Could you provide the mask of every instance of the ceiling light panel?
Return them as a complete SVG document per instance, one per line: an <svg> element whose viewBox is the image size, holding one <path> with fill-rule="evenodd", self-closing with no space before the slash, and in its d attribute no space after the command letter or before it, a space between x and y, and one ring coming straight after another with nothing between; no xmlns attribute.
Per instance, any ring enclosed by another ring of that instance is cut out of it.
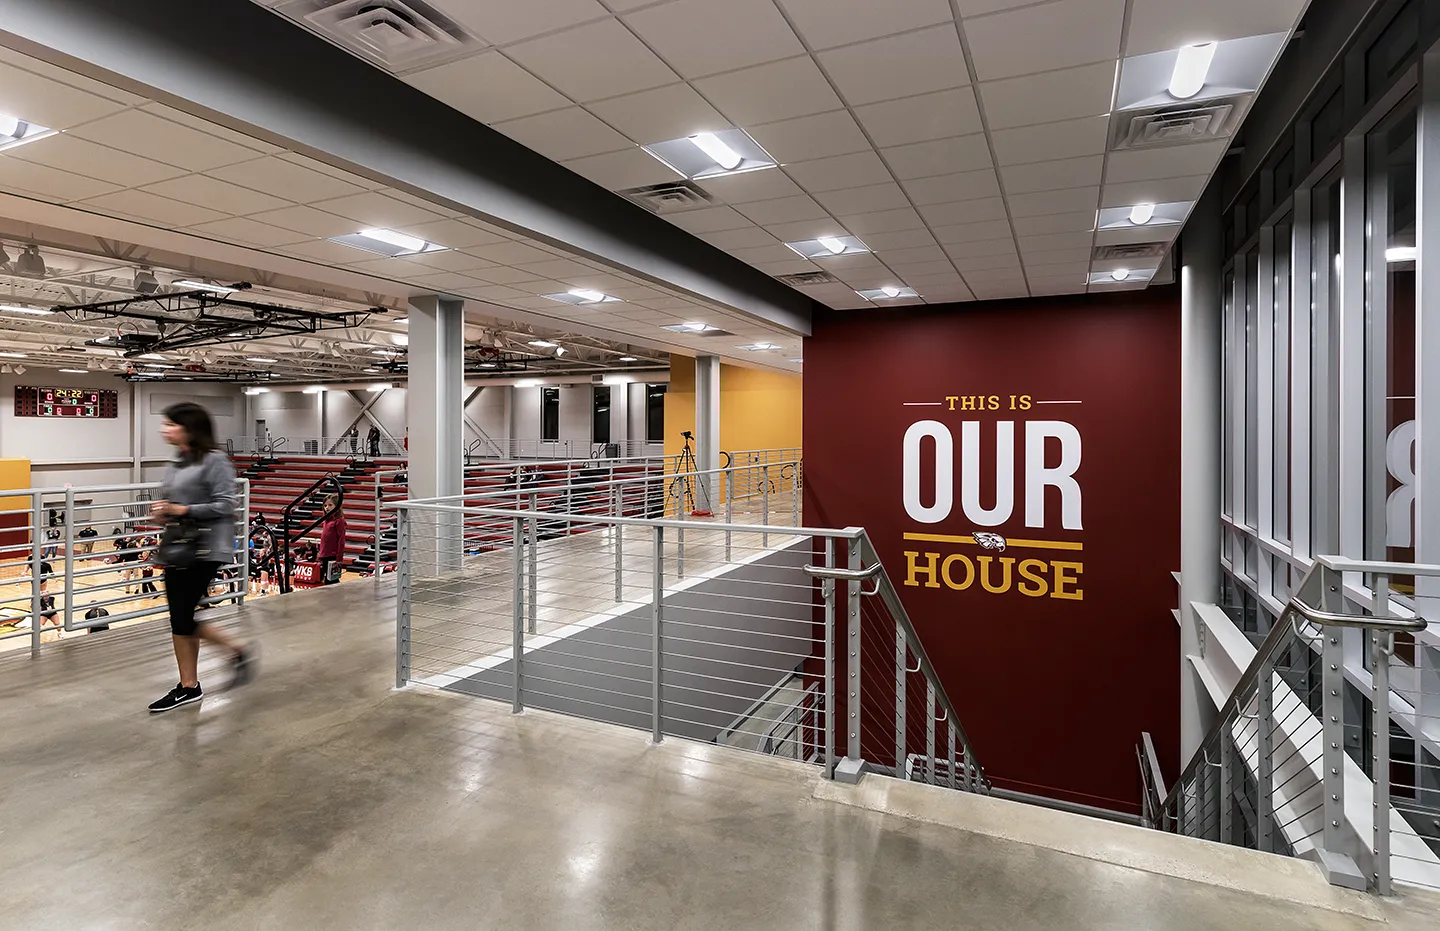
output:
<svg viewBox="0 0 1440 931"><path fill-rule="evenodd" d="M693 180L774 167L777 163L761 145L742 129L728 129L710 133L703 133L644 146L646 151L682 175Z"/></svg>
<svg viewBox="0 0 1440 931"><path fill-rule="evenodd" d="M1142 284L1149 281L1157 269L1152 268L1142 269L1117 269L1101 271L1092 271L1089 275L1088 283L1092 285L1114 285L1123 284L1127 285ZM1124 271L1123 277L1119 274Z"/></svg>
<svg viewBox="0 0 1440 931"><path fill-rule="evenodd" d="M828 236L815 239L784 243L792 250L807 259L830 258L847 255L865 254L871 251L859 238L851 236Z"/></svg>
<svg viewBox="0 0 1440 931"><path fill-rule="evenodd" d="M1252 94L1258 89L1288 39L1288 34L1283 32L1210 43L1197 43L1174 49L1124 59L1116 101L1118 110L1181 106L1219 98Z"/></svg>
<svg viewBox="0 0 1440 931"><path fill-rule="evenodd" d="M885 286L880 288L857 290L857 294L869 301L878 302L908 298L915 298L919 296L915 289L905 287Z"/></svg>
<svg viewBox="0 0 1440 931"><path fill-rule="evenodd" d="M568 304L582 306L606 303L620 303L621 299L592 289L576 288L567 292L541 295L547 299Z"/></svg>
<svg viewBox="0 0 1440 931"><path fill-rule="evenodd" d="M329 241L392 257L400 257L433 252L446 251L447 247L423 239L386 228L370 228L354 233L331 237Z"/></svg>

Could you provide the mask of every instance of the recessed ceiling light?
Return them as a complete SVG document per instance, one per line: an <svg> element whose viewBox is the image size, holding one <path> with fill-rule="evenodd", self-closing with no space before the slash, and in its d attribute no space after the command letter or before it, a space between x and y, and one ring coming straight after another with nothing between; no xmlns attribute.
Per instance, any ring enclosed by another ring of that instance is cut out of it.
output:
<svg viewBox="0 0 1440 931"><path fill-rule="evenodd" d="M775 344L766 342L758 342L756 343L738 346L737 348L748 351L771 351L780 349L781 347Z"/></svg>
<svg viewBox="0 0 1440 931"><path fill-rule="evenodd" d="M393 359L399 354L399 351L394 349L377 349L372 351L372 355L375 355Z"/></svg>
<svg viewBox="0 0 1440 931"><path fill-rule="evenodd" d="M275 363L279 360L273 358L261 357L248 357L247 361L259 363Z"/></svg>
<svg viewBox="0 0 1440 931"><path fill-rule="evenodd" d="M55 312L48 308L28 307L17 305L4 304L0 306L0 311L12 313L38 316L51 315Z"/></svg>
<svg viewBox="0 0 1440 931"><path fill-rule="evenodd" d="M88 370L66 368L62 368L57 370L62 373L73 374L89 374Z"/></svg>
<svg viewBox="0 0 1440 931"><path fill-rule="evenodd" d="M477 365L481 368L492 369L497 367L497 363L491 362L482 362Z"/></svg>
<svg viewBox="0 0 1440 931"><path fill-rule="evenodd" d="M326 392L327 388L323 386L311 386L304 389L304 393L311 394L317 394Z"/></svg>
<svg viewBox="0 0 1440 931"><path fill-rule="evenodd" d="M696 334L718 331L719 327L699 322L688 322L684 323L664 326L661 328L676 332Z"/></svg>
<svg viewBox="0 0 1440 931"><path fill-rule="evenodd" d="M803 363L803 358L794 358L787 360L792 363L799 364Z"/></svg>
<svg viewBox="0 0 1440 931"><path fill-rule="evenodd" d="M244 389L244 393L251 396L269 393L270 389L266 387L251 386Z"/></svg>
<svg viewBox="0 0 1440 931"><path fill-rule="evenodd" d="M860 240L852 236L833 236L804 241L788 242L784 244L805 258L814 259L825 259L841 255L862 254L872 251Z"/></svg>
<svg viewBox="0 0 1440 931"><path fill-rule="evenodd" d="M638 361L637 357L630 356L623 356L616 360L623 363L634 362Z"/></svg>
<svg viewBox="0 0 1440 931"><path fill-rule="evenodd" d="M823 237L818 240L819 244L827 249L832 254L838 255L846 251L846 246L845 242L837 238L831 237Z"/></svg>
<svg viewBox="0 0 1440 931"><path fill-rule="evenodd" d="M881 288L857 290L857 294L870 301L879 301L903 298L917 298L918 294L914 289L894 286L885 286Z"/></svg>
<svg viewBox="0 0 1440 931"><path fill-rule="evenodd" d="M743 129L728 129L696 134L667 141L647 144L643 147L646 152L672 169L690 179L698 179L713 176L775 167L776 161Z"/></svg>
<svg viewBox="0 0 1440 931"><path fill-rule="evenodd" d="M173 287L186 288L220 294L236 293L240 288L222 285L212 282L187 279L179 279L171 283Z"/></svg>
<svg viewBox="0 0 1440 931"><path fill-rule="evenodd" d="M366 368L362 370L365 373L377 373L381 370L374 368Z"/></svg>
<svg viewBox="0 0 1440 931"><path fill-rule="evenodd" d="M1416 260L1418 253L1417 247L1411 246L1388 247L1385 253L1387 263L1394 263L1414 261Z"/></svg>
<svg viewBox="0 0 1440 931"><path fill-rule="evenodd" d="M390 257L400 257L417 254L441 251L446 251L447 247L386 228L369 228L356 233L332 237L330 241L350 246Z"/></svg>
<svg viewBox="0 0 1440 931"><path fill-rule="evenodd" d="M1186 46L1178 50L1176 61L1168 89L1170 94L1177 99L1189 99L1199 93L1203 86L1216 49L1216 42L1210 42Z"/></svg>
<svg viewBox="0 0 1440 931"><path fill-rule="evenodd" d="M137 358L148 360L153 360L164 361L167 357L161 354L155 353L148 353L137 356Z"/></svg>
<svg viewBox="0 0 1440 931"><path fill-rule="evenodd" d="M706 132L688 137L690 141L710 158L727 171L736 169L743 160L742 156L727 145L713 133Z"/></svg>
<svg viewBox="0 0 1440 931"><path fill-rule="evenodd" d="M534 340L529 342L528 345L538 348L556 348L558 344L543 339L541 340Z"/></svg>
<svg viewBox="0 0 1440 931"><path fill-rule="evenodd" d="M515 387L520 388L532 387L540 385L541 381L537 379L522 379L515 382Z"/></svg>
<svg viewBox="0 0 1440 931"><path fill-rule="evenodd" d="M593 302L600 302L604 300L606 296L603 292L587 289L571 289L568 293L574 296Z"/></svg>
<svg viewBox="0 0 1440 931"><path fill-rule="evenodd" d="M378 393L388 390L394 386L390 383L377 383L369 386L366 390L372 393Z"/></svg>
<svg viewBox="0 0 1440 931"><path fill-rule="evenodd" d="M0 151L55 135L57 131L19 118L8 114L0 114Z"/></svg>
<svg viewBox="0 0 1440 931"><path fill-rule="evenodd" d="M1136 204L1132 209L1129 218L1131 223L1137 225L1145 225L1154 217L1155 205L1152 203Z"/></svg>
<svg viewBox="0 0 1440 931"><path fill-rule="evenodd" d="M1127 268L1114 269L1110 274L1111 278L1117 281L1124 281L1129 277L1130 272Z"/></svg>
<svg viewBox="0 0 1440 931"><path fill-rule="evenodd" d="M592 289L576 288L565 293L547 294L542 296L554 301L576 305L584 305L609 302L618 302L620 299Z"/></svg>
<svg viewBox="0 0 1440 931"><path fill-rule="evenodd" d="M26 358L29 356L24 353L11 352L5 351L7 352L0 352L0 357L9 358Z"/></svg>
<svg viewBox="0 0 1440 931"><path fill-rule="evenodd" d="M145 367L151 369L172 369L177 367L171 364L155 362L145 363Z"/></svg>
<svg viewBox="0 0 1440 931"><path fill-rule="evenodd" d="M391 340L395 345L402 346L408 346L408 335L398 333L394 333L389 335Z"/></svg>

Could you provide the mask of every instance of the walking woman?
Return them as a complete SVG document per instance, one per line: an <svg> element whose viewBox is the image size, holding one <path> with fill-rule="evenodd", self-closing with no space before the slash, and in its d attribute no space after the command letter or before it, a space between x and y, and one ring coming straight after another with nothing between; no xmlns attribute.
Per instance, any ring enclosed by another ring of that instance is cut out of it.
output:
<svg viewBox="0 0 1440 931"><path fill-rule="evenodd" d="M151 514L165 523L165 530L155 560L163 566L173 645L181 679L175 688L148 707L155 714L200 700L203 695L197 672L200 639L205 639L230 652L235 686L246 683L253 674L253 648L244 647L212 623L196 619L196 609L222 564L231 562L235 545L236 478L233 465L216 444L211 417L203 407L186 401L164 409L161 434L178 453L165 470L160 499L151 504Z"/></svg>

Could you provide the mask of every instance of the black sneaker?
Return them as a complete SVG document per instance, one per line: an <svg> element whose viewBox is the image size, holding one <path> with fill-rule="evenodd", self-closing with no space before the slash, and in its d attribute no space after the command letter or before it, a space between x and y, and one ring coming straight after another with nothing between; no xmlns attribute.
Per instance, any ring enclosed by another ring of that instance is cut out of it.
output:
<svg viewBox="0 0 1440 931"><path fill-rule="evenodd" d="M154 713L162 713L189 703L200 701L203 696L203 691L199 685L192 688L187 688L182 685L178 685L163 697L149 705L149 712Z"/></svg>
<svg viewBox="0 0 1440 931"><path fill-rule="evenodd" d="M251 646L241 649L232 659L233 678L230 687L235 688L245 685L253 679L256 667L255 647Z"/></svg>

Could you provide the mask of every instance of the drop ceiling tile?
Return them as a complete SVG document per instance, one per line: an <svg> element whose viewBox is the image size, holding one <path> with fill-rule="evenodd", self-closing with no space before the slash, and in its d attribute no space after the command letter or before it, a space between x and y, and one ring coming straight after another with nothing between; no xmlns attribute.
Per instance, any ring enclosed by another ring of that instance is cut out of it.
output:
<svg viewBox="0 0 1440 931"><path fill-rule="evenodd" d="M246 217L235 217L201 224L191 227L191 231L204 236L221 240L265 247L272 247L291 244L303 241L308 238L303 234L264 223Z"/></svg>
<svg viewBox="0 0 1440 931"><path fill-rule="evenodd" d="M928 291L951 288L964 288L964 280L957 272L922 275L910 275L903 279L905 284L922 292L923 297Z"/></svg>
<svg viewBox="0 0 1440 931"><path fill-rule="evenodd" d="M1095 231L1095 246L1158 242L1168 242L1174 239L1182 228L1181 224L1156 225L1151 224L1143 226L1131 226Z"/></svg>
<svg viewBox="0 0 1440 931"><path fill-rule="evenodd" d="M1290 31L1307 4L1307 0L1266 0L1258 3L1251 0L1211 0L1198 4L1182 3L1175 0L1135 0L1128 29L1126 55L1136 55L1176 48L1199 41L1216 41Z"/></svg>
<svg viewBox="0 0 1440 931"><path fill-rule="evenodd" d="M454 219L444 219L399 228L398 231L453 249L463 249L468 247L492 244L507 241L503 237L470 221Z"/></svg>
<svg viewBox="0 0 1440 931"><path fill-rule="evenodd" d="M875 151L864 151L845 155L787 165L785 170L788 174L812 193L889 182L893 180L891 174Z"/></svg>
<svg viewBox="0 0 1440 931"><path fill-rule="evenodd" d="M1027 5L1035 0L955 0L961 17L967 17L985 14Z"/></svg>
<svg viewBox="0 0 1440 931"><path fill-rule="evenodd" d="M140 156L195 171L202 171L256 158L259 151L158 117L142 110L129 110L77 128L72 132L77 136Z"/></svg>
<svg viewBox="0 0 1440 931"><path fill-rule="evenodd" d="M701 234L700 238L721 249L725 250L778 244L776 238L765 230L758 227L747 227L738 229Z"/></svg>
<svg viewBox="0 0 1440 931"><path fill-rule="evenodd" d="M1022 283L998 283L989 285L983 284L977 284L972 290L976 300L987 301L1015 299L1029 297L1028 291Z"/></svg>
<svg viewBox="0 0 1440 931"><path fill-rule="evenodd" d="M534 273L535 278L547 278L560 279L577 275L593 274L596 270L592 267L572 259L551 259L532 263L524 263L521 267L525 270Z"/></svg>
<svg viewBox="0 0 1440 931"><path fill-rule="evenodd" d="M1155 180L1105 185L1101 206L1110 207L1128 206L1140 203L1165 203L1195 201L1200 197L1208 181L1208 174Z"/></svg>
<svg viewBox="0 0 1440 931"><path fill-rule="evenodd" d="M974 133L981 130L979 114L972 88L961 88L860 107L854 112L877 146L888 147Z"/></svg>
<svg viewBox="0 0 1440 931"><path fill-rule="evenodd" d="M356 173L339 168L294 152L279 152L276 157L289 162L369 190L373 190L388 187L387 184Z"/></svg>
<svg viewBox="0 0 1440 931"><path fill-rule="evenodd" d="M883 4L870 0L780 0L780 4L812 49L823 49L853 43L941 23L952 23L952 16L947 0L887 0Z"/></svg>
<svg viewBox="0 0 1440 931"><path fill-rule="evenodd" d="M848 273L859 270L880 268L882 264L881 260L871 253L860 253L845 255L820 257L815 260L815 264L834 274Z"/></svg>
<svg viewBox="0 0 1440 931"><path fill-rule="evenodd" d="M1063 213L1074 213L1089 209L1093 210L1098 203L1099 187L1091 187L1013 195L1006 198L1012 217L1019 217Z"/></svg>
<svg viewBox="0 0 1440 931"><path fill-rule="evenodd" d="M927 289L920 295L926 299L926 303L940 305L974 301L974 294L962 285L958 288L948 289Z"/></svg>
<svg viewBox="0 0 1440 931"><path fill-rule="evenodd" d="M938 260L936 261L906 264L896 263L889 266L891 271L903 278L935 274L952 274L956 271L954 264L947 260Z"/></svg>
<svg viewBox="0 0 1440 931"><path fill-rule="evenodd" d="M407 280L423 286L453 292L457 292L484 284L472 277L454 272L442 272L430 274L424 274L408 277Z"/></svg>
<svg viewBox="0 0 1440 931"><path fill-rule="evenodd" d="M988 124L991 131L1109 113L1115 72L1114 62L1103 62L1094 65L983 83L979 86ZM1034 160L1055 156L1042 154Z"/></svg>
<svg viewBox="0 0 1440 931"><path fill-rule="evenodd" d="M617 20L606 19L508 47L504 53L539 78L574 100L583 103L626 94L678 81L674 72Z"/></svg>
<svg viewBox="0 0 1440 931"><path fill-rule="evenodd" d="M358 194L317 202L314 206L324 211L354 220L366 227L393 228L441 219L441 215L435 212L378 192L364 192Z"/></svg>
<svg viewBox="0 0 1440 931"><path fill-rule="evenodd" d="M215 122L157 102L145 102L140 109L144 112L235 144L242 147L252 149L262 154L278 155L286 150L282 147L260 139L246 133L234 130Z"/></svg>
<svg viewBox="0 0 1440 931"><path fill-rule="evenodd" d="M916 211L910 207L900 209L845 216L838 219L854 234L862 237L877 232L890 232L923 229L925 225Z"/></svg>
<svg viewBox="0 0 1440 931"><path fill-rule="evenodd" d="M64 171L41 164L0 156L0 187L17 193L37 195L46 200L56 202L70 202L95 197L117 190L117 185Z"/></svg>
<svg viewBox="0 0 1440 931"><path fill-rule="evenodd" d="M931 226L948 226L975 223L981 221L1003 219L1006 215L1004 201L998 197L922 206L918 209Z"/></svg>
<svg viewBox="0 0 1440 931"><path fill-rule="evenodd" d="M1039 281L1053 282L1068 280L1073 284L1083 283L1087 278L1090 266L1088 262L1080 262L1056 264L1034 264L1027 260L1025 264L1028 279Z"/></svg>
<svg viewBox="0 0 1440 931"><path fill-rule="evenodd" d="M243 215L282 208L289 205L286 200L203 175L191 175L155 183L143 189L148 192L208 208L224 214Z"/></svg>
<svg viewBox="0 0 1440 931"><path fill-rule="evenodd" d="M682 179L681 175L639 147L562 162L564 166L609 190L615 191Z"/></svg>
<svg viewBox="0 0 1440 931"><path fill-rule="evenodd" d="M1080 187L1099 184L1104 166L1104 156L1094 155L1077 158L1062 159L1003 167L1001 171L1007 195L1012 195Z"/></svg>
<svg viewBox="0 0 1440 931"><path fill-rule="evenodd" d="M595 0L526 0L522 2L497 2L493 0L430 0L431 4L454 19L458 23L474 34L494 45L502 45L571 25L607 16L609 12Z"/></svg>
<svg viewBox="0 0 1440 931"><path fill-rule="evenodd" d="M946 253L938 246L933 245L906 249L897 249L887 250L879 255L880 259L887 265L910 265L927 262L938 262L947 260Z"/></svg>
<svg viewBox="0 0 1440 931"><path fill-rule="evenodd" d="M1210 142L1148 149L1128 150L1111 153L1107 161L1105 179L1108 184L1145 181L1157 179L1210 174L1233 142L1229 138Z"/></svg>
<svg viewBox="0 0 1440 931"><path fill-rule="evenodd" d="M660 292L653 289L639 286L623 286L610 289L607 293L624 301L635 301L650 298L658 298L662 296Z"/></svg>
<svg viewBox="0 0 1440 931"><path fill-rule="evenodd" d="M355 260L357 256L363 260L368 256L373 259L373 254L339 243L323 240L316 240L276 247L276 251L301 258L333 265L343 265Z"/></svg>
<svg viewBox="0 0 1440 931"><path fill-rule="evenodd" d="M1009 255L1004 254L958 258L953 260L956 267L963 274L967 275L971 272L1007 268L1011 268L1019 275L1020 265L1018 256L1012 251Z"/></svg>
<svg viewBox="0 0 1440 931"><path fill-rule="evenodd" d="M754 126L749 129L750 134L782 165L871 150L870 144L848 111L840 110L786 120L761 126Z"/></svg>
<svg viewBox="0 0 1440 931"><path fill-rule="evenodd" d="M624 20L672 66L687 78L696 78L802 54L804 48L771 0L732 0L719 4L704 0L676 0L626 15Z"/></svg>
<svg viewBox="0 0 1440 931"><path fill-rule="evenodd" d="M765 224L765 228L781 242L794 242L812 240L828 236L848 236L852 231L846 229L838 220L825 216L818 218L800 221L769 224Z"/></svg>
<svg viewBox="0 0 1440 931"><path fill-rule="evenodd" d="M320 172L309 169L277 157L270 156L214 169L208 173L211 177L268 194L296 203L306 203L363 192L363 188ZM234 211L240 213L254 213L256 208Z"/></svg>
<svg viewBox="0 0 1440 931"><path fill-rule="evenodd" d="M1080 249L1088 249L1093 239L1093 234L1087 231L1018 236L1021 249L1028 253L1045 250Z"/></svg>
<svg viewBox="0 0 1440 931"><path fill-rule="evenodd" d="M473 256L456 249L447 250L408 256L403 259L413 267L417 266L426 271L468 272L493 266L494 262Z"/></svg>
<svg viewBox="0 0 1440 931"><path fill-rule="evenodd" d="M607 126L592 114L578 107L564 109L496 124L494 128L533 150L554 160L566 160L630 148L634 144L629 139Z"/></svg>
<svg viewBox="0 0 1440 931"><path fill-rule="evenodd" d="M464 295L478 299L489 301L502 302L509 300L525 298L530 296L527 292L511 287L500 285L485 286L465 289Z"/></svg>
<svg viewBox="0 0 1440 931"><path fill-rule="evenodd" d="M849 105L855 106L963 86L970 83L963 53L953 21L942 25L820 53L817 58Z"/></svg>
<svg viewBox="0 0 1440 931"><path fill-rule="evenodd" d="M738 124L746 126L768 123L840 109L843 105L811 57L803 55L695 81L694 86L723 113Z"/></svg>
<svg viewBox="0 0 1440 931"><path fill-rule="evenodd" d="M88 141L70 133L61 133L5 151L6 156L89 177L123 187L139 186L183 174L183 170Z"/></svg>
<svg viewBox="0 0 1440 931"><path fill-rule="evenodd" d="M796 196L804 192L781 170L772 168L733 174L719 175L699 180L698 185L724 202L738 204Z"/></svg>
<svg viewBox="0 0 1440 931"><path fill-rule="evenodd" d="M693 233L707 232L745 227L751 225L751 221L728 206L717 206L674 214L665 217L670 223Z"/></svg>
<svg viewBox="0 0 1440 931"><path fill-rule="evenodd" d="M986 81L1107 60L1113 66L1119 57L1119 44L1127 0L1057 0L1053 2L963 21L979 80Z"/></svg>
<svg viewBox="0 0 1440 931"><path fill-rule="evenodd" d="M892 209L899 209L909 205L909 201L902 189L892 181L881 184L835 190L814 194L816 200L834 215L862 214Z"/></svg>
<svg viewBox="0 0 1440 931"><path fill-rule="evenodd" d="M497 265L490 267L468 271L470 276L483 281L495 284L511 285L528 281L534 280L534 274L526 270L502 265Z"/></svg>
<svg viewBox="0 0 1440 931"><path fill-rule="evenodd" d="M754 267L768 274L776 276L803 273L817 270L817 266L808 261L801 259L797 256L792 261L755 263Z"/></svg>
<svg viewBox="0 0 1440 931"><path fill-rule="evenodd" d="M170 228L192 226L200 223L223 218L223 214L190 204L174 201L136 190L124 190L89 199L85 205L110 214L163 224Z"/></svg>
<svg viewBox="0 0 1440 931"><path fill-rule="evenodd" d="M640 145L661 142L705 132L713 132L731 128L731 123L711 106L688 84L678 83L590 104L587 109Z"/></svg>
<svg viewBox="0 0 1440 931"><path fill-rule="evenodd" d="M464 251L470 254L503 265L515 266L524 264L544 262L554 258L551 254L524 243L514 242L507 242L469 248Z"/></svg>
<svg viewBox="0 0 1440 931"><path fill-rule="evenodd" d="M1003 202L1000 205L1002 218L952 225L940 225L933 228L936 239L943 244L952 244L1004 238L1011 236L1011 227L1009 219L1003 217Z"/></svg>
<svg viewBox="0 0 1440 931"><path fill-rule="evenodd" d="M1015 218L1014 223L1016 233L1023 236L1056 233L1087 232L1092 231L1095 226L1096 214L1094 210L1082 211L1075 212Z"/></svg>
<svg viewBox="0 0 1440 931"><path fill-rule="evenodd" d="M978 170L906 181L901 184L917 206L999 196L1001 191L993 169Z"/></svg>
<svg viewBox="0 0 1440 931"><path fill-rule="evenodd" d="M572 102L497 51L488 51L456 61L404 75L402 80L474 119L487 124L534 114L567 106Z"/></svg>
<svg viewBox="0 0 1440 931"><path fill-rule="evenodd" d="M1034 250L1026 250L1023 254L1024 259L1027 264L1043 265L1062 264L1089 264L1092 253L1088 246L1080 249Z"/></svg>
<svg viewBox="0 0 1440 931"><path fill-rule="evenodd" d="M964 272L964 278L968 283L975 285L983 283L1023 281L1023 277L1017 277L1018 266L1003 266L998 268L986 269L971 269Z"/></svg>
<svg viewBox="0 0 1440 931"><path fill-rule="evenodd" d="M890 232L876 232L863 237L863 242L871 249L877 251L912 248L934 245L936 241L929 231L921 229Z"/></svg>
<svg viewBox="0 0 1440 931"><path fill-rule="evenodd" d="M251 217L257 221L302 233L312 237L332 237L356 232L365 225L350 219L341 217L307 206L296 206L258 213Z"/></svg>
<svg viewBox="0 0 1440 931"><path fill-rule="evenodd" d="M59 81L7 64L0 63L0 105L5 113L52 128L64 130L124 110L127 104L102 96L96 95Z"/></svg>
<svg viewBox="0 0 1440 931"><path fill-rule="evenodd" d="M955 259L965 259L996 255L1015 255L1015 241L1013 237L1007 236L1002 238L946 244L945 249L946 254Z"/></svg>
<svg viewBox="0 0 1440 931"><path fill-rule="evenodd" d="M988 168L991 164L990 150L985 134L976 134L882 149L881 153L898 179L907 180Z"/></svg>
<svg viewBox="0 0 1440 931"><path fill-rule="evenodd" d="M822 207L806 194L796 194L796 197L780 197L774 200L760 200L753 203L741 204L736 208L753 222L765 226L775 223L788 223L794 220L809 220L828 219L828 215Z"/></svg>
<svg viewBox="0 0 1440 931"><path fill-rule="evenodd" d="M1109 115L1054 122L996 131L990 134L998 163L1003 166L1026 164L1062 158L1072 158L1105 153L1108 143Z"/></svg>

